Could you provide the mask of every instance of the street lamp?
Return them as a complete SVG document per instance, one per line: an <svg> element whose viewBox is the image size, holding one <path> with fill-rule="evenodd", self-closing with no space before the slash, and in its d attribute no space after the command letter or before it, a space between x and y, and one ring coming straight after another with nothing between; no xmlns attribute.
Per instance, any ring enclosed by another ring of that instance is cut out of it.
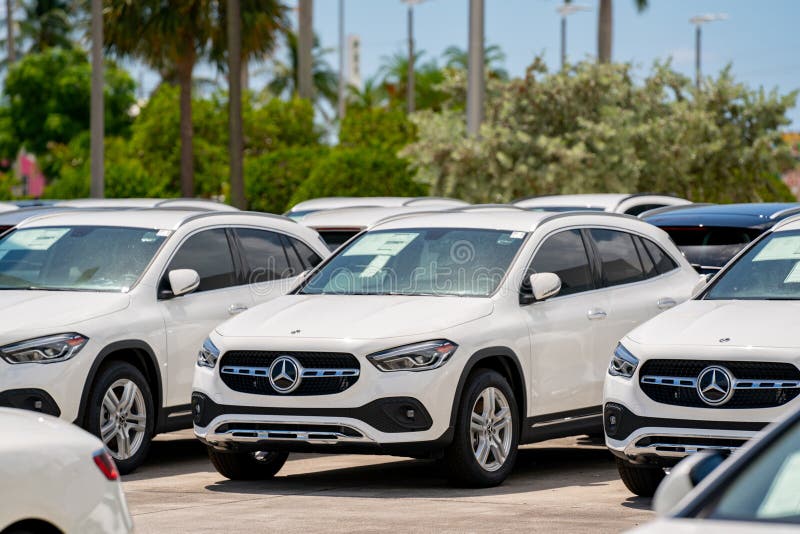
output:
<svg viewBox="0 0 800 534"><path fill-rule="evenodd" d="M564 70L566 63L566 44L567 22L567 16L580 12L591 11L590 7L584 5L570 4L563 4L557 7L557 11L561 16L561 69Z"/></svg>
<svg viewBox="0 0 800 534"><path fill-rule="evenodd" d="M415 111L415 96L414 92L415 86L414 66L415 58L413 24L413 7L425 1L426 0L400 0L408 6L407 11L408 50L407 101L407 111L409 114Z"/></svg>
<svg viewBox="0 0 800 534"><path fill-rule="evenodd" d="M695 25L695 49L696 85L699 90L701 83L701 48L702 26L703 25L710 22L726 20L729 16L725 13L718 13L716 14L705 14L692 17L689 21L691 24Z"/></svg>

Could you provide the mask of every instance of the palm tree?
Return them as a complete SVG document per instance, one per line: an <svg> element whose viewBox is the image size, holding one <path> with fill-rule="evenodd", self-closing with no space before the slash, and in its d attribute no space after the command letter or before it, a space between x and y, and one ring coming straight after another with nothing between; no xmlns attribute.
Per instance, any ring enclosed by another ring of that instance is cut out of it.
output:
<svg viewBox="0 0 800 534"><path fill-rule="evenodd" d="M38 53L54 47L69 48L75 47L72 38L73 24L71 19L73 3L69 0L29 0L22 2L18 5L12 0L6 0L6 18L2 21L6 26L6 38L0 41L0 46L7 48L6 56L3 61L3 66L13 63L16 58L17 50L21 50L25 53ZM16 8L20 9L15 18Z"/></svg>
<svg viewBox="0 0 800 534"><path fill-rule="evenodd" d="M364 81L363 86L359 88L353 85L348 86L348 105L356 108L367 109L386 106L388 95L385 86L380 79L376 76Z"/></svg>
<svg viewBox="0 0 800 534"><path fill-rule="evenodd" d="M335 110L338 99L338 75L324 57L333 50L320 48L319 38L315 35L312 53L312 81L314 89L314 105L327 122L331 120L323 105L323 101ZM287 52L286 60L274 59L272 63L273 78L266 87L271 93L277 96L288 96L298 94L298 35L293 32L287 32L285 36Z"/></svg>
<svg viewBox="0 0 800 534"><path fill-rule="evenodd" d="M598 61L601 63L607 63L611 61L612 51L613 27L612 0L600 0L598 16ZM640 13L648 7L648 0L634 0L637 9ZM567 0L568 3L572 0Z"/></svg>
<svg viewBox="0 0 800 534"><path fill-rule="evenodd" d="M105 33L104 38L107 49L119 55L140 59L161 73L174 69L180 90L180 178L182 195L189 197L194 196L193 129L192 120L192 75L195 64L204 53L212 34L211 10L212 0L105 0L104 19Z"/></svg>
<svg viewBox="0 0 800 534"><path fill-rule="evenodd" d="M242 169L243 157L242 90L243 73L242 64L246 65L249 59L263 59L275 49L277 32L286 31L288 27L287 8L277 0L227 0L218 4L216 22L212 36L211 58L223 72L227 70L229 86L229 124L231 197L235 206L244 209L246 205Z"/></svg>
<svg viewBox="0 0 800 534"><path fill-rule="evenodd" d="M439 90L439 86L444 80L444 75L434 59L421 64L421 58L425 55L425 51L419 51L414 55L415 110L430 109L439 110L448 96ZM408 74L408 55L399 51L390 56L382 57L382 64L378 72L392 104L397 105L405 101L407 92Z"/></svg>
<svg viewBox="0 0 800 534"><path fill-rule="evenodd" d="M490 45L485 48L484 57L485 67L489 77L502 80L508 80L508 73L502 66L507 56L498 45ZM468 55L467 51L457 46L449 46L443 53L446 68L462 70L467 70L468 62Z"/></svg>

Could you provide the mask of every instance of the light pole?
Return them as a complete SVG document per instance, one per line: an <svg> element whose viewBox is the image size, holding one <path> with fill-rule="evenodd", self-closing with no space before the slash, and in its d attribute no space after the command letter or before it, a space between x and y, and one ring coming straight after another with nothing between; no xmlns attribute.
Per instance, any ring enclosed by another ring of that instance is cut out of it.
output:
<svg viewBox="0 0 800 534"><path fill-rule="evenodd" d="M701 51L702 29L702 25L710 22L726 20L729 16L724 13L719 13L715 14L705 14L692 17L689 22L695 26L695 69L696 87L699 89L701 85Z"/></svg>
<svg viewBox="0 0 800 534"><path fill-rule="evenodd" d="M313 33L313 25L312 21L313 13L313 0L299 0L299 11L298 15L299 19L298 54L298 73L297 90L300 98L313 100L312 63Z"/></svg>
<svg viewBox="0 0 800 534"><path fill-rule="evenodd" d="M91 0L91 80L90 103L90 196L94 198L101 198L105 197L104 180L104 101L103 88L104 84L103 29L102 0Z"/></svg>
<svg viewBox="0 0 800 534"><path fill-rule="evenodd" d="M344 14L344 0L339 0L338 24L339 50L339 69L338 92L338 116L340 121L344 118L345 110L345 92L346 88L345 83L345 37Z"/></svg>
<svg viewBox="0 0 800 534"><path fill-rule="evenodd" d="M407 22L408 44L408 59L407 82L407 111L409 114L415 111L415 56L413 22L413 7L421 3L426 0L402 0L407 6Z"/></svg>
<svg viewBox="0 0 800 534"><path fill-rule="evenodd" d="M575 13L586 11L591 11L590 7L584 5L570 4L564 4L558 6L557 11L561 17L561 31L560 35L561 45L561 69L564 70L566 63L566 45L567 23L567 17Z"/></svg>
<svg viewBox="0 0 800 534"><path fill-rule="evenodd" d="M480 127L483 117L483 109L485 93L484 66L484 0L469 0L469 26L468 49L468 76L467 99L467 130L470 135L477 137L480 131Z"/></svg>

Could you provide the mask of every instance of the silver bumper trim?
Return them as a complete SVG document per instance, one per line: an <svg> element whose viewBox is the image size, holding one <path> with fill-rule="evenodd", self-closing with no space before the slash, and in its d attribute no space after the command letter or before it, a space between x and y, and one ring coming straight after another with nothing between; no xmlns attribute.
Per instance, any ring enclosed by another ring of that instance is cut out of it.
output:
<svg viewBox="0 0 800 534"><path fill-rule="evenodd" d="M362 431L349 425L325 423L314 423L294 421L261 421L255 424L267 427L271 425L280 426L296 426L296 429L271 429L267 428L259 429L245 428L255 423L251 421L220 421L205 435L200 437L207 442L215 445L229 443L282 442L302 442L311 444L328 445L339 443L375 443L374 440L364 435ZM216 431L223 426L228 428L221 432ZM345 434L341 429L347 429L351 433ZM239 424L244 428L236 428Z"/></svg>
<svg viewBox="0 0 800 534"><path fill-rule="evenodd" d="M661 433L640 434L624 448L623 452L627 457L648 456L653 456L679 458L704 450L712 450L732 452L739 448L738 446L691 443L693 439L699 440L720 441L741 440L743 445L748 439L740 436L730 436L687 434L675 434L665 435ZM658 442L652 443L640 446L635 445L645 438L655 438L660 438ZM687 439L687 443L679 443L669 442L673 438Z"/></svg>

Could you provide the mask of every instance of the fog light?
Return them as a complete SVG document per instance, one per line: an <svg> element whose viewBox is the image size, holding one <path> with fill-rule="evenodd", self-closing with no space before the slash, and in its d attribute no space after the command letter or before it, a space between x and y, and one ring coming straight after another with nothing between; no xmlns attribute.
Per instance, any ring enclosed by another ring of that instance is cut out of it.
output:
<svg viewBox="0 0 800 534"><path fill-rule="evenodd" d="M406 412L406 417L409 419L415 419L415 411L412 409L408 409Z"/></svg>
<svg viewBox="0 0 800 534"><path fill-rule="evenodd" d="M622 406L612 403L606 403L604 410L604 429L607 436L613 438L617 436L619 431L622 417Z"/></svg>

